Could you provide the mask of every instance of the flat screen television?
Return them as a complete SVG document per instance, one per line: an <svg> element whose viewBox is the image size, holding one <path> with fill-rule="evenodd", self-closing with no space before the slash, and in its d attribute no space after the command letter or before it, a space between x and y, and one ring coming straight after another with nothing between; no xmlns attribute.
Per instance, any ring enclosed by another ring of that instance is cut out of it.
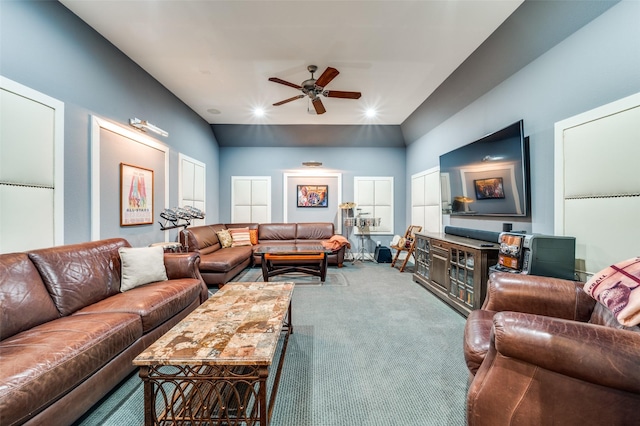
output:
<svg viewBox="0 0 640 426"><path fill-rule="evenodd" d="M529 212L529 165L528 138L524 138L523 121L521 120L502 129L440 156L440 171L442 187L442 206L444 214L463 216L527 216Z"/></svg>

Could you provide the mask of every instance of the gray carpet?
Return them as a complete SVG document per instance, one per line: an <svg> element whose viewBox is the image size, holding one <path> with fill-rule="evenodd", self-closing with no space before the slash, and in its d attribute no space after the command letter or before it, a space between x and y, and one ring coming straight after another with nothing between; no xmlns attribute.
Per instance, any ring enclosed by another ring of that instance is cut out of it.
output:
<svg viewBox="0 0 640 426"><path fill-rule="evenodd" d="M310 283L307 277L283 275L278 280L300 282L294 293L292 314L294 331L290 339L272 420L273 426L414 425L465 425L465 395L467 387L467 372L462 353L463 318L426 290L412 281L410 272L401 273L388 265L365 262L330 268L326 284ZM143 421L142 385L137 375L133 375L82 419L79 425L141 425ZM238 280L251 279L259 269L255 268L239 274Z"/></svg>

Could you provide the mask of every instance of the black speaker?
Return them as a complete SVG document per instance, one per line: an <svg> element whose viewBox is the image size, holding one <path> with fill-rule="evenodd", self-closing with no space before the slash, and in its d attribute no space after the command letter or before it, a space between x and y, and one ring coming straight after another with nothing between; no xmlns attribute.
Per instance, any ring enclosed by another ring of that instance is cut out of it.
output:
<svg viewBox="0 0 640 426"><path fill-rule="evenodd" d="M454 235L469 238L485 241L488 241L498 243L499 239L500 232L486 231L482 230L478 230L466 228L462 228L449 226L445 226L444 230L446 234Z"/></svg>
<svg viewBox="0 0 640 426"><path fill-rule="evenodd" d="M391 263L392 259L391 255L391 251L389 247L380 246L376 246L374 254L374 258L377 263Z"/></svg>

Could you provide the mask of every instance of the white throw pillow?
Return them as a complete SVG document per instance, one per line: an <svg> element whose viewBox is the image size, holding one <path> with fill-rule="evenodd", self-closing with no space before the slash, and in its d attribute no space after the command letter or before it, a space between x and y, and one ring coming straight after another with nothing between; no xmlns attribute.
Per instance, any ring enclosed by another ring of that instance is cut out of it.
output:
<svg viewBox="0 0 640 426"><path fill-rule="evenodd" d="M153 282L168 280L164 263L164 249L160 246L155 247L129 248L119 248L119 252L121 261L121 282L120 291L123 292L139 286Z"/></svg>

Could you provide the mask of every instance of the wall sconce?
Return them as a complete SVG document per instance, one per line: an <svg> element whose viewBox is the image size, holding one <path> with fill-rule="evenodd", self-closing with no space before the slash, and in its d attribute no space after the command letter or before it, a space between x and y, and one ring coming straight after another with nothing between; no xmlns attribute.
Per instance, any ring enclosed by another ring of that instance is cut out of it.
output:
<svg viewBox="0 0 640 426"><path fill-rule="evenodd" d="M306 161L301 163L303 164L302 165L306 167L318 167L322 166L323 163L318 161Z"/></svg>
<svg viewBox="0 0 640 426"><path fill-rule="evenodd" d="M130 125L136 129L144 131L149 130L158 134L165 137L168 137L168 132L152 124L145 120L141 120L137 118L133 118L129 120Z"/></svg>

